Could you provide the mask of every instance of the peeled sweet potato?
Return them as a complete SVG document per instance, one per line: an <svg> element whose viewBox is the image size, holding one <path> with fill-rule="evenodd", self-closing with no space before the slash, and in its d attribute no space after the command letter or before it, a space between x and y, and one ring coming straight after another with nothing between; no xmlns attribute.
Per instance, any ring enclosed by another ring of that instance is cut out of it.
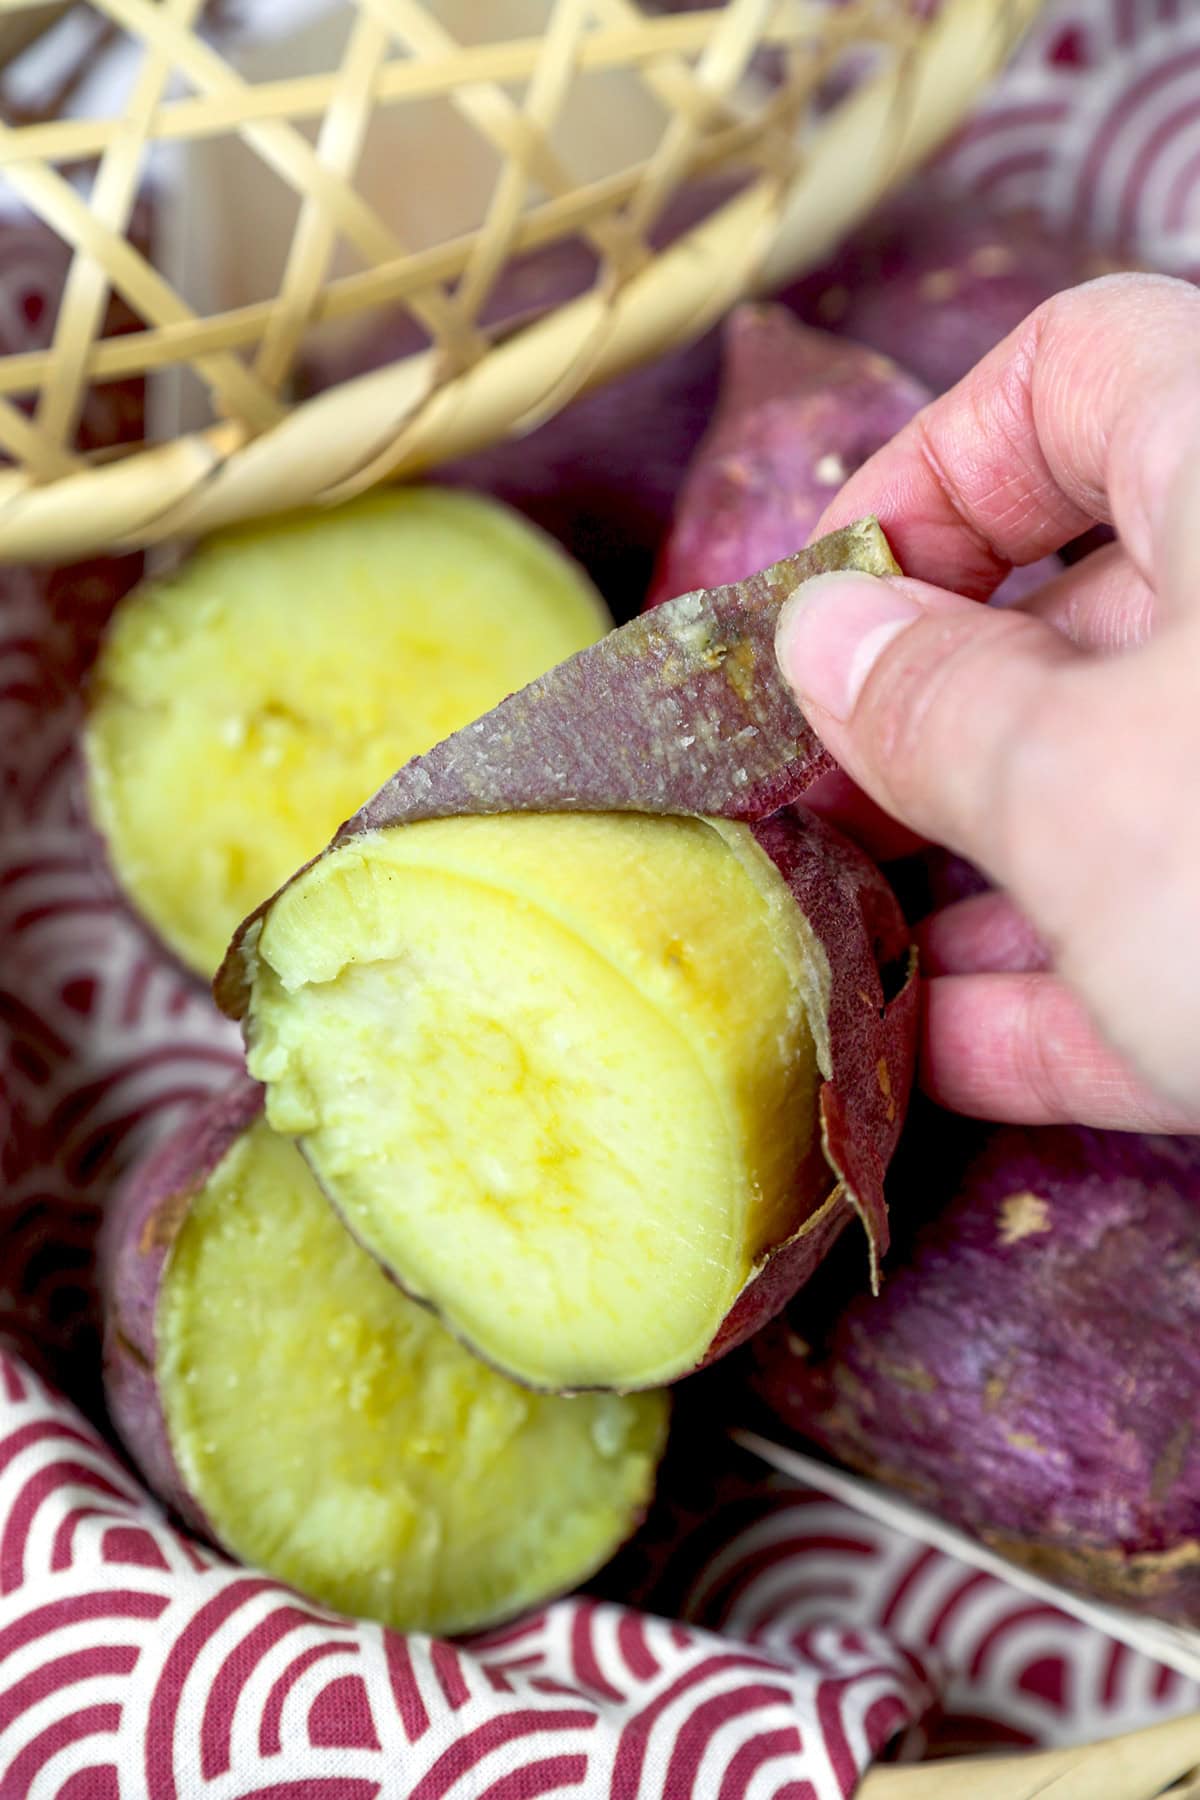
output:
<svg viewBox="0 0 1200 1800"><path fill-rule="evenodd" d="M215 987L225 1010L244 1019L251 1071L265 1083L271 1124L294 1137L350 1228L395 1277L488 1360L536 1388L638 1388L670 1382L742 1340L796 1290L856 1209L877 1257L887 1245L882 1179L909 1092L915 1013L907 933L889 889L864 856L815 819L785 809L829 762L779 678L771 643L779 605L806 574L853 563L880 572L894 567L879 527L868 521L733 587L687 596L636 619L404 768L240 931Z"/></svg>
<svg viewBox="0 0 1200 1800"><path fill-rule="evenodd" d="M1165 1617L1200 1623L1200 1145L1193 1141L1071 1129L1001 1129L986 1137L946 1195L940 1139L932 1128L906 1154L909 1184L932 1187L925 1224L891 1262L882 1298L855 1297L824 1328L800 1311L775 1322L752 1347L755 1386L782 1422L853 1468L896 1488L1018 1563L1083 1592Z"/></svg>
<svg viewBox="0 0 1200 1800"><path fill-rule="evenodd" d="M664 1395L556 1397L531 1395L472 1358L425 1310L406 1298L340 1226L294 1146L271 1132L262 1117L262 1092L247 1082L212 1103L137 1171L119 1201L105 1248L107 1394L114 1422L150 1484L184 1521L240 1559L258 1565L326 1605L401 1628L447 1634L489 1624L576 1585L594 1572L634 1529L650 1497L668 1423Z"/></svg>
<svg viewBox="0 0 1200 1800"><path fill-rule="evenodd" d="M92 809L117 877L157 934L190 967L210 979L239 921L313 852L400 761L434 743L524 682L599 637L609 623L602 604L581 571L516 514L478 496L418 488L381 492L334 511L315 511L223 533L203 545L172 579L142 587L119 605L94 673L86 743Z"/></svg>
<svg viewBox="0 0 1200 1800"><path fill-rule="evenodd" d="M876 352L800 325L779 306L744 306L733 314L724 329L720 399L711 426L699 446L679 498L673 527L663 546L648 597L650 606L690 590L735 582L806 544L829 502L852 473L898 432L932 395L923 385Z"/></svg>

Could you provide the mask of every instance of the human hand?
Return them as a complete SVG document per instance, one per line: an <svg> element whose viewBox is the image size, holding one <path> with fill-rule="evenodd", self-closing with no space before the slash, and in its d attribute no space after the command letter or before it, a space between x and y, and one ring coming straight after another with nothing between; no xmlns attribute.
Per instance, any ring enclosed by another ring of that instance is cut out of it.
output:
<svg viewBox="0 0 1200 1800"><path fill-rule="evenodd" d="M1200 1131L1200 291L1166 278L1116 275L1057 296L855 474L824 515L817 533L877 513L908 576L890 580L836 573L807 582L783 609L777 642L781 665L809 719L844 769L893 822L971 858L1002 890L953 905L925 927L926 1000L921 1079L941 1104L979 1116L1038 1124L1070 1120L1123 1129ZM1120 541L1075 565L1017 608L980 607L1010 569L1064 545L1097 520L1115 523ZM865 807L842 780L822 809L851 819ZM894 851L901 838L876 820L867 834Z"/></svg>

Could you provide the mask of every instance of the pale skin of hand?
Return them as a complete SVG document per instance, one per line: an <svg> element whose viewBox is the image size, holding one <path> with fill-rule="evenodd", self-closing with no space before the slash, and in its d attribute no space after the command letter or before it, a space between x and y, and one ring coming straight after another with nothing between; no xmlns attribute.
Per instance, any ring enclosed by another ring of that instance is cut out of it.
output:
<svg viewBox="0 0 1200 1800"><path fill-rule="evenodd" d="M921 838L950 847L979 865L1002 891L950 906L924 928L923 1086L941 1104L982 1117L1030 1123L1073 1121L1128 1130L1200 1131L1200 291L1165 278L1117 275L1055 297L851 478L823 517L822 532L875 512L907 576L885 581L837 573L805 584L783 610L777 642L781 665L809 719L873 806L842 784L817 799L881 854ZM1097 520L1115 524L1119 542L1071 568L1018 609L981 607L1013 564L1027 564L1070 541Z"/></svg>

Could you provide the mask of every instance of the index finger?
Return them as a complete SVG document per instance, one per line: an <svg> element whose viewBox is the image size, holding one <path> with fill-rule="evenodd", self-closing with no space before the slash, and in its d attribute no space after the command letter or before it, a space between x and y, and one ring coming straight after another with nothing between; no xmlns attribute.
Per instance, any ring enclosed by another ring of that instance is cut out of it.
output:
<svg viewBox="0 0 1200 1800"><path fill-rule="evenodd" d="M1189 446L1200 448L1200 293L1186 282L1150 275L1116 275L1065 292L1044 303L954 388L934 402L856 472L826 510L814 536L873 512L878 516L906 573L972 597L988 598L1013 564L1027 564L1067 543L1096 520L1115 523L1127 552L1145 579L1157 586L1172 478Z"/></svg>

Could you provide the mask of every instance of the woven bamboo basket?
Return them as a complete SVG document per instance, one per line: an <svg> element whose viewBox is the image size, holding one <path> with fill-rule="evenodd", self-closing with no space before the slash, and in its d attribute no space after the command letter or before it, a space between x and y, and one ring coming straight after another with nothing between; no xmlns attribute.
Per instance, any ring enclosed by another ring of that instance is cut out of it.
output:
<svg viewBox="0 0 1200 1800"><path fill-rule="evenodd" d="M1 184L69 246L73 257L50 347L0 359L0 558L60 561L98 549L135 548L305 502L331 503L534 425L579 392L704 330L742 296L768 290L810 263L952 129L1035 12L1038 0L744 0L690 10L659 0L341 0L324 65L281 75L230 50L219 28L226 0L88 0L92 11L138 50L119 110L0 125ZM237 301L193 293L127 235L146 169L154 156L203 157L222 141L236 150L236 190L280 244L269 288ZM88 455L75 431L89 387L143 376L158 384L180 370L201 403L161 441ZM371 374L303 399L295 375L312 336L402 311L419 346ZM492 302L514 257L572 243L595 260L591 282L563 303L496 325ZM0 56L11 56L63 9L40 0L0 0ZM103 335L111 295L127 303L143 329ZM396 147L390 179L379 182L379 143ZM693 208L685 229L665 231L683 196ZM405 194L421 198L420 219L405 218Z"/></svg>

